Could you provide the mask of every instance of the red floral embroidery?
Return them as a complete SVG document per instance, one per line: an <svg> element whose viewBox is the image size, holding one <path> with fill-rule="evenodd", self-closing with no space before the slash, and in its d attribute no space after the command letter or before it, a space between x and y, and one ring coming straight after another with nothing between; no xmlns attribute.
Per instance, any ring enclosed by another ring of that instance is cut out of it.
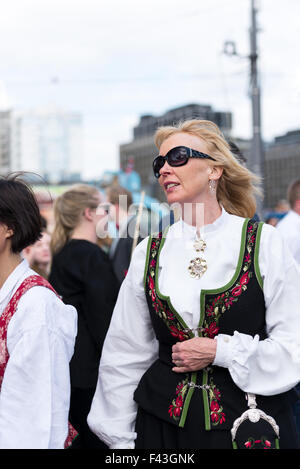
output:
<svg viewBox="0 0 300 469"><path fill-rule="evenodd" d="M226 416L224 412L223 413L223 408L220 404L221 394L220 392L213 383L212 378L210 381L209 395L210 405L210 417L212 422L214 426L223 424L226 420Z"/></svg>
<svg viewBox="0 0 300 469"><path fill-rule="evenodd" d="M203 324L203 335L210 338L214 338L218 334L219 330L218 324L221 316L225 311L230 309L234 302L237 302L242 293L247 290L247 286L254 273L250 270L253 260L251 254L252 253L255 240L255 236L258 225L259 224L255 223L249 225L247 231L246 252L240 276L234 286L216 297L211 298L207 301L205 313L206 312Z"/></svg>
<svg viewBox="0 0 300 469"><path fill-rule="evenodd" d="M184 403L184 399L188 388L188 376L187 378L179 383L176 388L176 396L173 400L171 405L169 407L168 412L170 417L176 420L180 418L182 411Z"/></svg>
<svg viewBox="0 0 300 469"><path fill-rule="evenodd" d="M248 252L244 258L244 262L249 263L251 260L250 254Z"/></svg>
<svg viewBox="0 0 300 469"><path fill-rule="evenodd" d="M210 324L209 325L208 327L204 329L204 335L209 338L214 338L217 334L219 330L219 327L217 327L217 323L215 321Z"/></svg>
<svg viewBox="0 0 300 469"><path fill-rule="evenodd" d="M213 338L219 333L219 320L222 314L232 306L246 289L249 282L253 274L250 268L253 261L252 254L256 231L259 224L255 223L249 225L247 230L246 253L244 257L241 273L235 284L228 290L215 297L210 298L206 304L205 311L205 315L202 328L202 335L206 337ZM161 236L152 240L151 245L147 279L148 294L151 298L153 307L157 314L165 323L169 329L172 336L181 341L189 339L189 335L184 331L183 327L177 319L175 314L169 309L166 301L162 301L158 298L155 287L155 281L156 259L161 239ZM221 392L214 384L211 377L208 390L210 417L213 426L222 425L226 420L226 415L221 404ZM184 401L188 387L188 378L179 383L176 389L176 396L169 407L168 412L170 417L176 420L180 418L184 404Z"/></svg>
<svg viewBox="0 0 300 469"><path fill-rule="evenodd" d="M178 338L180 342L186 340L186 335L185 333L174 326L173 325L169 325L169 326L171 333L172 336ZM174 319L174 316L173 317Z"/></svg>
<svg viewBox="0 0 300 469"><path fill-rule="evenodd" d="M243 285L244 285L248 284L249 280L249 272L245 272L247 273L243 274L240 280L240 284Z"/></svg>
<svg viewBox="0 0 300 469"><path fill-rule="evenodd" d="M271 442L264 437L261 437L261 439L256 440L252 437L250 437L244 444L244 445L246 448L247 449L254 449L258 447L262 448L263 449L271 449Z"/></svg>
<svg viewBox="0 0 300 469"><path fill-rule="evenodd" d="M247 236L245 248L246 252L244 256L243 263L240 274L235 284L228 290L216 296L210 298L206 301L205 314L202 329L202 335L209 338L214 338L219 332L219 321L221 316L236 302L237 302L242 293L247 289L247 286L253 274L250 268L253 261L253 249L255 240L255 236L258 225L257 223L250 223L247 229ZM221 402L221 394L214 384L211 377L209 391L210 416L213 426L220 425L225 422L226 418Z"/></svg>
<svg viewBox="0 0 300 469"><path fill-rule="evenodd" d="M168 306L167 301L162 301L157 295L155 284L156 267L157 261L156 259L162 236L160 232L160 235L152 240L151 244L150 255L150 259L148 267L148 271L147 280L148 293L151 298L152 304L153 307L158 316L162 319L169 329L172 336L176 338L177 340L182 341L189 339L189 335L183 331L183 328L179 321L177 320L176 315Z"/></svg>

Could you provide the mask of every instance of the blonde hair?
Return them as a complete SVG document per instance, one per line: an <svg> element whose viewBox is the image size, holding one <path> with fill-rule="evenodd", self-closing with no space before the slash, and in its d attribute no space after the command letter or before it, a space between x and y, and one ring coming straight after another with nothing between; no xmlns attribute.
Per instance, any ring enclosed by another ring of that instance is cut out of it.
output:
<svg viewBox="0 0 300 469"><path fill-rule="evenodd" d="M54 254L61 250L64 245L69 241L75 228L78 226L81 216L86 208L96 209L99 204L99 192L97 188L83 184L76 184L62 194L55 200L54 207L54 228L51 239L51 252Z"/></svg>
<svg viewBox="0 0 300 469"><path fill-rule="evenodd" d="M126 196L127 198L127 202L126 207L122 207L124 209L127 211L128 208L132 205L133 201L132 195L130 191L129 191L125 188L119 185L111 185L107 190L107 196L110 203L114 205L118 205L121 204L121 206L122 206L122 198L119 197L122 196Z"/></svg>
<svg viewBox="0 0 300 469"><path fill-rule="evenodd" d="M224 169L218 182L216 194L219 204L222 205L227 212L242 217L253 217L256 210L256 195L262 196L260 188L260 178L243 166L233 154L230 150L230 146L225 139L218 126L211 121L194 119L181 122L175 126L166 126L158 128L155 135L155 144L159 148L164 140L177 133L185 133L196 136L205 141L208 149L208 154L216 160L209 163L215 166L220 166Z"/></svg>

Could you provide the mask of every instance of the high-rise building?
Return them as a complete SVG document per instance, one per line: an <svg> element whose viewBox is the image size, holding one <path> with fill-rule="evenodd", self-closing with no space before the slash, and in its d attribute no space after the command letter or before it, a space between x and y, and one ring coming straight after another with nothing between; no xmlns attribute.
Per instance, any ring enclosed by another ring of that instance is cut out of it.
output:
<svg viewBox="0 0 300 469"><path fill-rule="evenodd" d="M8 111L0 111L0 174L3 175L7 174L10 170L11 142L11 111L7 110Z"/></svg>
<svg viewBox="0 0 300 469"><path fill-rule="evenodd" d="M154 134L158 127L163 126L176 124L181 121L191 119L201 119L210 120L216 123L220 128L225 136L229 136L232 125L232 114L229 112L221 112L213 110L211 106L207 105L192 104L187 105L172 109L160 116L146 115L141 116L138 124L133 130L133 140L129 143L120 145L120 167L125 170L130 161L134 161L134 169L140 175L142 187L152 196L164 202L165 198L163 192L158 183L154 179L152 169L152 162L157 153L157 149L154 143Z"/></svg>
<svg viewBox="0 0 300 469"><path fill-rule="evenodd" d="M82 131L82 119L81 114L74 112L68 112L55 109L46 109L42 110L35 110L27 112L18 112L14 113L12 124L11 145L11 167L13 171L27 171L36 173L41 176L48 182L52 183L76 181L80 180L82 171L83 152Z"/></svg>

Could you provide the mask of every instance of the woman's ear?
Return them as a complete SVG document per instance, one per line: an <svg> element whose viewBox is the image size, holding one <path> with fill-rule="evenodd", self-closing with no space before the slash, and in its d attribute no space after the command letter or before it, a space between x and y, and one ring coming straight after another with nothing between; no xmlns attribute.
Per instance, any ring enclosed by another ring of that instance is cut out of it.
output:
<svg viewBox="0 0 300 469"><path fill-rule="evenodd" d="M93 211L95 211L95 210L88 207L84 209L83 216L86 220L91 221L93 220Z"/></svg>
<svg viewBox="0 0 300 469"><path fill-rule="evenodd" d="M7 239L11 238L14 234L14 233L13 229L7 228L6 231L5 235L6 239Z"/></svg>
<svg viewBox="0 0 300 469"><path fill-rule="evenodd" d="M223 167L219 166L209 166L208 170L209 176L210 174L210 179L215 180L219 180L223 172Z"/></svg>

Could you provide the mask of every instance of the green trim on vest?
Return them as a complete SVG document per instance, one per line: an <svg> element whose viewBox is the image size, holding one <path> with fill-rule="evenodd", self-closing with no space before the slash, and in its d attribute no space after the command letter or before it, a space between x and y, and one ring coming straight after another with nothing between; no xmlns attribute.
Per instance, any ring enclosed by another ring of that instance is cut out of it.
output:
<svg viewBox="0 0 300 469"><path fill-rule="evenodd" d="M205 317L206 295L216 295L232 288L239 278L243 264L246 244L248 224L251 218L244 219L241 233L239 257L235 271L230 281L225 285L217 289L206 290L202 290L200 296L200 309L199 328L203 327ZM189 328L183 319L173 306L170 297L163 295L160 291L158 283L158 274L160 253L164 245L169 228L169 225L165 230L159 243L158 251L156 252L155 279L154 285L157 297L166 302L182 328L189 330L186 335L190 338L197 337ZM259 223L257 230L255 250L253 254L254 273L260 287L262 288L262 279L259 268L258 262L260 237L263 223ZM210 431L212 426L211 421L209 395L207 390L202 388L205 423L205 429ZM190 387L185 398L179 423L179 427L184 427L188 411L195 387ZM150 236L148 242L144 274L144 288L147 295L147 276L149 271L150 257L150 253L153 240L156 236ZM190 381L196 385L198 373L202 373L202 386L208 385L208 377L209 371L205 369L187 373L191 376ZM203 333L200 328L197 336L202 337Z"/></svg>
<svg viewBox="0 0 300 469"><path fill-rule="evenodd" d="M188 391L188 393L184 402L184 407L183 405L182 413L179 424L179 427L184 427L188 411L190 402L195 389L196 388L191 387L190 388ZM190 382L196 384L197 376L198 371L196 371L191 374Z"/></svg>
<svg viewBox="0 0 300 469"><path fill-rule="evenodd" d="M254 257L254 269L256 277L261 288L263 291L263 279L260 271L259 264L259 252L261 235L262 229L264 222L260 222L258 228L256 238L256 243Z"/></svg>
<svg viewBox="0 0 300 469"><path fill-rule="evenodd" d="M167 233L169 226L165 229L162 238L157 255L157 261L155 269L155 288L158 297L165 301L167 301L169 307L172 312L176 317L178 321L183 328L184 329L189 329L188 325L185 322L180 315L173 306L169 296L166 296L161 293L159 288L158 281L158 276L159 260L160 254L165 242ZM189 331L188 334L190 338L196 337L195 336L192 331Z"/></svg>
<svg viewBox="0 0 300 469"><path fill-rule="evenodd" d="M211 429L210 408L208 396L208 393L206 389L202 389L203 399L204 410L205 422L205 430L211 430ZM207 385L208 383L208 373L204 368L203 371L202 369L203 373L202 385Z"/></svg>
<svg viewBox="0 0 300 469"><path fill-rule="evenodd" d="M154 236L149 236L149 239L147 244L146 259L144 271L144 276L143 280L144 290L146 293L146 285L149 262L149 258L151 246L152 241L153 237Z"/></svg>
<svg viewBox="0 0 300 469"><path fill-rule="evenodd" d="M239 256L237 266L234 274L232 278L226 285L221 287L217 289L203 290L201 291L200 300L200 316L199 327L201 327L203 323L205 313L204 308L205 304L204 302L206 294L216 294L221 293L231 288L234 284L238 278L240 274L243 260L243 256L245 247L246 235L247 225L250 219L246 218L243 224L241 238L241 242Z"/></svg>
<svg viewBox="0 0 300 469"><path fill-rule="evenodd" d="M205 316L205 294L216 294L221 293L229 289L234 285L238 278L240 274L242 266L244 255L247 228L250 218L246 218L243 224L241 236L240 249L238 261L236 269L230 281L225 285L217 289L203 290L201 291L200 300L200 313L199 328L202 327ZM203 396L204 409L205 421L205 429L209 431L211 428L210 409L209 405L208 392L204 389L202 390ZM208 384L208 372L203 368L203 385ZM202 336L202 332L199 332L199 336Z"/></svg>

